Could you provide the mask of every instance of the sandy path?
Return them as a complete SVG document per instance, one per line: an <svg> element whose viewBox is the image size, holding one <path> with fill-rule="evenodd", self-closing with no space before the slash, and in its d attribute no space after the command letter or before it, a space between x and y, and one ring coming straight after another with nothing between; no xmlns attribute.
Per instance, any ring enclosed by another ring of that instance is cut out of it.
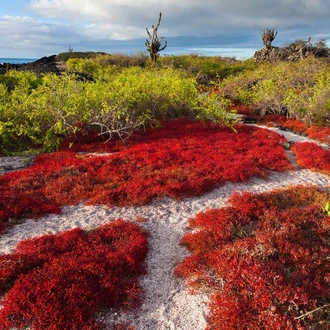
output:
<svg viewBox="0 0 330 330"><path fill-rule="evenodd" d="M110 209L102 206L65 206L61 215L50 215L36 220L30 219L23 223L15 226L7 233L1 236L0 247L0 253L10 253L19 241L28 238L62 231L77 227L85 229L91 229L114 219L121 218L135 221L139 216L146 219L140 224L151 234L149 240L150 250L146 261L148 273L140 278L144 293L144 300L141 306L137 311L120 314L108 313L102 313L98 316L111 328L114 321L129 321L138 330L172 329L181 330L202 330L206 327L207 301L206 295L191 295L174 275L174 270L177 264L183 260L187 254L186 249L178 244L186 229L187 221L198 213L207 209L224 206L229 195L234 191L247 190L257 192L262 192L290 185L305 184L314 184L322 187L330 186L330 177L309 171L299 169L293 172L283 173L272 173L267 180L253 178L246 184L241 183L237 184L229 183L205 195L180 201L176 201L168 198L156 201L147 206L119 208L115 207Z"/></svg>

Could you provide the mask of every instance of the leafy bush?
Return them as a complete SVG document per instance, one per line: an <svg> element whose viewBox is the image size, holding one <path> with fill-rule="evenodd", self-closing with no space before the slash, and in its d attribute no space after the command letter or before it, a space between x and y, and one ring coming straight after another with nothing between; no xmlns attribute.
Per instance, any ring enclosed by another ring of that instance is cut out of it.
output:
<svg viewBox="0 0 330 330"><path fill-rule="evenodd" d="M283 106L283 101L286 90L285 86L280 86L278 83L271 79L265 79L259 83L254 89L254 94L252 99L254 104L257 106L261 115L269 114L286 115L286 110Z"/></svg>
<svg viewBox="0 0 330 330"><path fill-rule="evenodd" d="M33 115L29 113L29 105L32 101L28 97L37 90L41 84L41 79L37 77L34 73L28 72L9 71L8 73L0 76L0 153L4 152L5 148L10 148L17 147L18 142L23 142L25 135L31 135L39 130L38 126L40 123L36 122L36 126L35 128L31 122Z"/></svg>
<svg viewBox="0 0 330 330"><path fill-rule="evenodd" d="M107 139L116 136L125 139L134 131L152 122L169 118L192 117L209 118L230 125L233 118L232 114L226 112L225 106L221 102L209 99L207 95L199 95L195 79L190 77L185 71L170 68L156 69L143 69L138 67L122 68L113 66L106 68L96 67L94 82L79 79L73 75L67 74L59 76L54 74L47 74L42 79L42 83L33 89L32 85L37 78L32 74L16 73L10 73L18 82L13 90L9 91L0 84L0 96L4 102L0 109L0 139L2 143L2 153L10 152L13 147L19 148L20 144L23 148L35 146L47 151L52 151L57 149L63 136L78 130L76 123L83 123L86 129L99 129L99 133L105 135ZM215 113L210 117L210 111Z"/></svg>
<svg viewBox="0 0 330 330"><path fill-rule="evenodd" d="M82 155L67 151L41 155L35 159L34 164L31 168L0 176L0 221L3 230L10 219L58 212L61 205L76 204L83 200L86 204L127 205L139 205L149 203L152 199L167 196L175 198L182 198L201 194L227 182L247 182L252 176L267 177L268 170L285 171L292 168L280 143L283 138L276 134L267 130L240 125L236 127L237 133L232 130L212 124L182 120L165 122L162 128L148 130L144 133L134 134L129 143L121 146L122 151L97 158L90 154ZM110 144L114 149L105 149L104 143L100 142L99 147L103 151L118 151L116 143ZM93 144L94 151L98 150L97 145ZM80 149L77 142L74 147Z"/></svg>
<svg viewBox="0 0 330 330"><path fill-rule="evenodd" d="M316 123L320 123L324 124L330 122L329 110L330 112L330 86L329 88L330 76L326 69L323 71L317 72L314 77L312 85L304 85L299 88L291 88L288 93L288 95L284 102L291 110L291 115L296 117L302 119L309 124Z"/></svg>
<svg viewBox="0 0 330 330"><path fill-rule="evenodd" d="M233 58L216 56L211 57L192 54L191 55L169 56L161 57L158 61L158 66L170 66L176 68L183 69L195 75L207 75L209 79L222 79L235 74L242 72L246 70L251 70L255 67L255 63L251 60L245 61L240 61Z"/></svg>
<svg viewBox="0 0 330 330"><path fill-rule="evenodd" d="M329 234L329 218L322 208L329 199L330 194L315 187L298 186L261 194L255 194L246 192L233 194L229 199L229 206L220 209L210 210L198 215L189 221L189 227L192 231L183 237L182 242L189 250L191 254L176 268L176 274L195 290L201 290L208 293L211 298L207 329L325 329L330 323L330 267L327 261L330 251L326 238Z"/></svg>
<svg viewBox="0 0 330 330"><path fill-rule="evenodd" d="M131 55L119 54L113 54L104 56L100 56L95 59L101 66L113 65L121 67L126 67L137 66L142 68L147 66L150 62L149 56L145 53L141 52L137 52L137 53Z"/></svg>
<svg viewBox="0 0 330 330"><path fill-rule="evenodd" d="M329 123L330 121L330 75L327 69L326 71L319 73L316 77L316 82L314 86L312 91L311 96L308 100L309 104L310 116L310 122L317 123Z"/></svg>
<svg viewBox="0 0 330 330"><path fill-rule="evenodd" d="M326 122L329 120L329 73L329 63L320 59L308 59L294 63L282 62L275 64L260 64L253 70L248 70L233 76L229 76L220 83L219 88L225 95L236 102L250 105L256 109L256 112L262 115L269 114L286 115L290 117L304 121L306 124Z"/></svg>
<svg viewBox="0 0 330 330"><path fill-rule="evenodd" d="M87 58L72 57L67 62L68 69L72 71L76 71L88 73L94 73L96 68L112 66L114 65L119 68L134 66L153 68L154 67L162 68L171 67L169 68L184 70L190 74L195 78L201 75L206 75L209 80L223 78L248 70L254 69L256 65L253 60L240 61L233 58L216 56L212 57L198 55L194 54L188 55L166 55L159 58L156 65L149 58L145 53L138 53L133 55L115 54L100 55L95 57Z"/></svg>
<svg viewBox="0 0 330 330"><path fill-rule="evenodd" d="M105 53L95 52L77 52L74 51L70 52L66 52L60 53L56 55L56 60L65 62L69 60L70 59L76 58L81 59L86 59L93 58L97 57L101 55L106 55Z"/></svg>
<svg viewBox="0 0 330 330"><path fill-rule="evenodd" d="M0 293L7 293L2 301L3 307L0 311L0 329L9 329L13 327L21 329L30 326L34 329L57 329L61 330L84 329L101 329L101 324L97 323L95 319L96 313L105 308L118 310L120 308L131 307L139 301L141 290L137 277L144 272L144 261L148 249L146 235L138 225L121 220L117 220L86 233L78 228L58 234L44 236L23 241L18 244L15 253L0 256Z"/></svg>

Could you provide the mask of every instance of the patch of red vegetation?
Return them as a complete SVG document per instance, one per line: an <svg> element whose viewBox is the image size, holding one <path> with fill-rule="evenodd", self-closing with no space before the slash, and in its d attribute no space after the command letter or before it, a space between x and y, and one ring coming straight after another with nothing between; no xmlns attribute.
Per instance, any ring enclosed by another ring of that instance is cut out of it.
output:
<svg viewBox="0 0 330 330"><path fill-rule="evenodd" d="M330 265L328 261L330 250L328 238L330 237L330 218L321 208L330 198L330 194L315 187L298 186L261 194L243 193L234 193L229 199L229 206L219 209L210 210L199 214L189 222L189 228L194 230L183 237L182 242L191 253L176 269L176 274L183 279L195 290L201 290L208 293L211 298L207 329L222 329L226 330L247 329L325 329L330 322Z"/></svg>
<svg viewBox="0 0 330 330"><path fill-rule="evenodd" d="M330 128L316 125L312 125L310 126L299 120L291 119L283 116L275 115L266 115L258 121L261 124L263 124L269 127L273 127L278 124L294 132L302 133L306 133L309 138L316 140L320 142L330 144Z"/></svg>
<svg viewBox="0 0 330 330"><path fill-rule="evenodd" d="M308 142L303 142L301 143L295 143L291 149L294 153L297 160L298 165L304 168L310 169L310 170L323 173L329 175L330 175L330 150L327 150L318 145L314 143Z"/></svg>
<svg viewBox="0 0 330 330"><path fill-rule="evenodd" d="M112 139L106 143L107 139L104 135L100 135L97 130L92 130L93 127L87 127L82 123L76 123L74 128L78 129L73 133L69 134L62 142L59 149L61 151L87 152L92 152L107 153L116 152L125 148L125 146L120 139ZM126 144L130 144L127 141Z"/></svg>
<svg viewBox="0 0 330 330"><path fill-rule="evenodd" d="M36 330L52 329L56 330L101 329L103 325L95 321L95 314L102 309L115 309L133 307L139 300L141 292L137 277L145 271L144 261L148 248L146 234L138 225L121 220L117 220L89 232L77 228L69 231L53 235L48 235L23 241L18 244L14 253L0 256L0 293L5 295L2 302L3 307L0 311L0 329L5 330L15 327L21 329L28 326Z"/></svg>
<svg viewBox="0 0 330 330"><path fill-rule="evenodd" d="M258 123L265 124L270 127L276 125L274 124L278 124L295 132L306 132L308 125L299 120L291 119L283 116L277 115L265 115Z"/></svg>
<svg viewBox="0 0 330 330"><path fill-rule="evenodd" d="M130 146L118 153L105 156L80 155L73 152L65 151L42 155L35 159L34 165L30 168L0 176L0 222L2 231L10 220L28 216L35 217L52 212L59 212L62 205L77 204L82 200L88 205L104 204L110 206L142 205L148 203L153 199L167 196L178 199L203 194L229 181L236 182L246 182L253 176L266 177L269 170L276 171L286 171L292 169L284 150L279 143L284 138L273 132L258 128L241 125L236 126L237 133L227 128L211 124L183 120L164 123L162 128L149 130L144 133L133 135Z"/></svg>
<svg viewBox="0 0 330 330"><path fill-rule="evenodd" d="M325 143L330 144L330 127L324 127L313 125L306 130L307 135L311 138Z"/></svg>
<svg viewBox="0 0 330 330"><path fill-rule="evenodd" d="M245 115L251 117L256 117L255 114L255 112L252 107L251 107L247 105L241 104L237 104L233 106L232 105L231 109L234 110L239 114Z"/></svg>
<svg viewBox="0 0 330 330"><path fill-rule="evenodd" d="M273 127L275 124L279 124L283 126L287 119L286 117L279 115L265 115L258 121L259 123L265 125L269 127Z"/></svg>
<svg viewBox="0 0 330 330"><path fill-rule="evenodd" d="M287 119L284 123L283 125L293 131L298 132L306 132L306 131L308 127L306 124L301 121L293 119Z"/></svg>

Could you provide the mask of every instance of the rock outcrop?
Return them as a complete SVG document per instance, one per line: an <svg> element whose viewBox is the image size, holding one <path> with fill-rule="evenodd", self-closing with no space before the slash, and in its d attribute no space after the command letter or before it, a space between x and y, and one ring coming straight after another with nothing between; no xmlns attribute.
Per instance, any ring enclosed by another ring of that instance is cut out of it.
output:
<svg viewBox="0 0 330 330"><path fill-rule="evenodd" d="M267 48L265 47L255 52L254 57L255 61L259 63L266 62L289 61L298 61L304 59L309 56L318 57L330 57L330 49L326 47L313 47L303 44L293 44L285 47L273 47Z"/></svg>
<svg viewBox="0 0 330 330"><path fill-rule="evenodd" d="M0 74L2 74L9 70L26 71L30 71L34 72L38 74L43 73L48 73L50 72L59 73L61 70L57 63L56 55L52 55L47 57L46 56L41 58L36 61L30 63L18 64L4 63L0 64Z"/></svg>

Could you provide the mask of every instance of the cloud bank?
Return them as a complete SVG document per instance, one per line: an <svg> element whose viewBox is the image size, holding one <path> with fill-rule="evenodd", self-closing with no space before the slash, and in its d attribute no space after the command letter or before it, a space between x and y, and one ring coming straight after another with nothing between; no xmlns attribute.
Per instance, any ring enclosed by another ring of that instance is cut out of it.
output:
<svg viewBox="0 0 330 330"><path fill-rule="evenodd" d="M299 39L307 39L310 35L314 41L329 37L330 0L280 0L276 1L262 0L254 0L242 2L241 0L180 0L163 0L159 1L145 0L33 0L26 1L25 12L26 16L0 15L0 29L5 32L0 44L0 49L15 52L19 50L34 53L67 51L68 47L72 47L76 50L96 50L110 52L114 49L138 51L144 49L144 40L147 36L145 28L157 23L159 12L162 12L163 17L159 31L159 35L165 37L168 41L168 49L180 47L184 49L199 48L243 48L258 49L262 47L261 36L263 30L267 28L273 28L279 32L273 44L289 42Z"/></svg>

